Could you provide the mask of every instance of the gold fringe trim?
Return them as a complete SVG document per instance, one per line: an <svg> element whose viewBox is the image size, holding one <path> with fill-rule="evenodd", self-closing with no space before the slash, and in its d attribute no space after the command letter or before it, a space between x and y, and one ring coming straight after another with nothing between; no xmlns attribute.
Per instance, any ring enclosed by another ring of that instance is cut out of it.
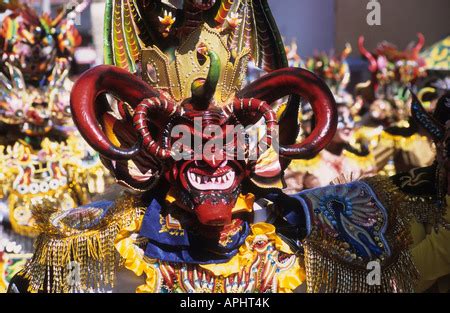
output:
<svg viewBox="0 0 450 313"><path fill-rule="evenodd" d="M49 293L86 292L114 287L116 269L123 261L115 250L114 240L121 229L128 226L141 216L145 210L131 194L120 197L99 224L90 229L83 231L67 227L57 228L49 222L45 225L39 226L47 229L38 238L35 245L36 250L32 259L20 274L29 281L28 292L35 292L44 291ZM49 208L40 210L38 215L43 221L45 215L51 213L53 209Z"/></svg>
<svg viewBox="0 0 450 313"><path fill-rule="evenodd" d="M368 280L370 274L370 270L360 268L341 262L329 257L324 253L305 243L305 259L307 282L307 291L310 293L376 293L413 292L415 282L418 276L417 271L412 261L411 256L408 250L402 251L398 257L389 265L381 269L379 279L379 284L371 284Z"/></svg>
<svg viewBox="0 0 450 313"><path fill-rule="evenodd" d="M394 208L398 211L397 216L401 216L406 218L408 223L413 217L419 222L429 224L435 227L442 226L448 224L445 220L446 210L446 206L439 206L436 198L432 196L416 196L407 194L401 191L399 187L392 182L388 177L371 177L364 180L373 187L378 197L386 208ZM390 211L388 216L392 217L392 211Z"/></svg>

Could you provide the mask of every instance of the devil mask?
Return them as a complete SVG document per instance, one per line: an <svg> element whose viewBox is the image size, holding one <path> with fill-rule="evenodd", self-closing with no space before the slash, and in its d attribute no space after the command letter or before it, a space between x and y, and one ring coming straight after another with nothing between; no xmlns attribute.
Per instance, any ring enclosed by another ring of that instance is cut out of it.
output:
<svg viewBox="0 0 450 313"><path fill-rule="evenodd" d="M276 149L283 160L312 157L325 147L335 133L337 118L333 95L320 79L306 70L289 68L277 70L258 80L238 92L228 102L220 103L214 96L220 81L222 67L216 53L210 49L205 56L209 63L207 76L192 81L190 97L177 102L168 92L152 87L137 77L124 70L110 66L100 66L85 73L74 86L71 98L71 107L75 122L88 143L102 155L106 164L118 181L134 189L145 190L157 188L159 179L165 179L171 184L178 206L193 213L201 224L219 226L228 224L232 218L232 211L245 178L270 179L280 174L287 162L278 163L278 159L263 166L264 160L250 160L245 157L249 152L249 145L237 140L235 136L227 136L228 129L240 125L244 128L262 120L266 130L263 142L259 142L271 147L276 134L278 121L270 104L283 97L294 94L304 97L311 104L316 117L316 127L304 142L291 145L278 144ZM180 144L174 128L185 130L194 144ZM113 95L118 101L118 110L114 111L104 95ZM213 139L224 140L223 149L207 148ZM176 160L177 151L183 154L183 160ZM243 158L239 158L238 148L243 148ZM263 156L270 155L271 148Z"/></svg>

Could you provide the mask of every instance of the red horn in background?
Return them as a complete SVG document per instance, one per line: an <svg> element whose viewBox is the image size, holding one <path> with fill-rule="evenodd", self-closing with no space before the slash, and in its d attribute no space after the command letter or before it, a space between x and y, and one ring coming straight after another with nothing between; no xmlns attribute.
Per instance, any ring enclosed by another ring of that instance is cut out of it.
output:
<svg viewBox="0 0 450 313"><path fill-rule="evenodd" d="M416 45L413 49L413 53L416 55L418 55L423 47L424 47L425 43L425 38L423 34L422 33L418 33L417 35L418 37L418 41Z"/></svg>
<svg viewBox="0 0 450 313"><path fill-rule="evenodd" d="M376 60L374 56L364 47L364 43L365 39L364 36L360 36L358 40L358 46L361 53L369 62L369 71L373 73L377 71L378 67L377 61Z"/></svg>

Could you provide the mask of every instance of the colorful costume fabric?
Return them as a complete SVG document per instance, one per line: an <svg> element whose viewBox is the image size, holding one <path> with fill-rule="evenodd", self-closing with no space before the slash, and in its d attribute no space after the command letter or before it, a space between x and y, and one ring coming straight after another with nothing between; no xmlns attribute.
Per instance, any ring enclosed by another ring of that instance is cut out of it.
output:
<svg viewBox="0 0 450 313"><path fill-rule="evenodd" d="M107 175L96 152L90 148L80 136L73 124L69 105L70 91L73 84L69 78L70 65L76 48L81 42L81 37L75 27L74 21L66 17L69 13L81 11L85 4L61 10L57 17L53 18L48 14L39 15L32 8L17 2L9 2L6 8L10 10L3 18L0 33L0 37L2 65L0 71L0 230L10 245L22 246L21 252L2 251L5 268L1 271L4 286L26 261L20 257L30 258L32 250L31 240L24 237L35 237L39 234L33 211L36 205L46 202L64 211L90 201L92 196L103 192Z"/></svg>
<svg viewBox="0 0 450 313"><path fill-rule="evenodd" d="M77 292L110 290L116 282L118 268L124 267L139 276L145 274L145 284L136 287L137 292L291 292L305 281L309 292L408 292L413 290L417 274L409 251L408 221L412 217L439 227L443 222L442 190L421 190L421 195L409 190L401 177L377 177L351 183L306 190L289 197L281 191L283 173L292 159L311 159L324 149L334 136L339 121L333 93L319 77L304 69L288 68L283 46L266 1L185 1L180 11L157 0L149 7L147 1L110 1L106 2L106 60L108 64L87 71L75 84L71 97L71 107L74 120L84 138L101 156L104 163L118 181L134 190L112 201L101 201L63 212L45 203L36 210L35 218L41 231L33 258L13 280L9 290L20 292ZM309 102L315 117L315 127L302 142L297 144L299 97ZM423 112L419 103L415 103L414 116L441 144L444 134L440 124ZM241 89L249 56L270 73ZM367 283L367 265L370 261L380 265L380 283ZM281 117L277 117L270 104L285 96L291 96ZM444 187L445 168L437 165L422 171L439 177L439 186ZM115 96L117 107L111 104L104 94ZM225 146L209 144L225 140ZM252 137L255 128L264 131Z"/></svg>

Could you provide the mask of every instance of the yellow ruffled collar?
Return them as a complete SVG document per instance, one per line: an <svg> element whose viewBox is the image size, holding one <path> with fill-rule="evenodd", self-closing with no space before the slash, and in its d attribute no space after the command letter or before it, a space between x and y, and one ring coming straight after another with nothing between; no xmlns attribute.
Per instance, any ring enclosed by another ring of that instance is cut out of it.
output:
<svg viewBox="0 0 450 313"><path fill-rule="evenodd" d="M239 273L244 269L250 268L257 258L266 251L259 251L258 244L263 243L267 245L271 245L271 249L291 256L291 261L287 267L281 271L277 271L276 282L276 292L291 292L305 281L305 270L300 266L298 258L294 256L292 251L288 245L276 234L276 230L273 225L265 223L252 224L250 234L246 239L244 244L239 248L239 252L226 263L216 264L198 265L199 269L206 270L216 277L223 279ZM119 253L125 260L124 264L126 268L132 271L138 276L146 273L146 283L140 286L135 290L138 292L158 292L161 282L158 260L150 260L144 256L143 251L134 243L133 234L138 233L141 227L142 222L141 218L120 231L115 241L115 246ZM254 195L241 195L233 212L244 211L250 211L253 207L254 199Z"/></svg>

